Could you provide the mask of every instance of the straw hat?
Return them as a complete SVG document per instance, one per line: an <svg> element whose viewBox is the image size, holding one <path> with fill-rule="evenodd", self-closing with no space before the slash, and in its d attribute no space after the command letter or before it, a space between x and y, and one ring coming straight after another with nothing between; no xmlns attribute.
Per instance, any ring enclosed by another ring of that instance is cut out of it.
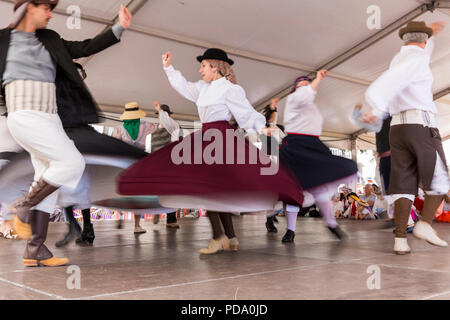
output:
<svg viewBox="0 0 450 320"><path fill-rule="evenodd" d="M349 194L349 197L355 200L356 202L362 206L367 207L369 207L369 205L366 201L359 198L356 194L352 192L352 193Z"/></svg>
<svg viewBox="0 0 450 320"><path fill-rule="evenodd" d="M146 116L145 112L139 109L139 104L136 102L130 102L125 105L125 110L122 115L121 114L120 120L131 120L138 119L142 118Z"/></svg>

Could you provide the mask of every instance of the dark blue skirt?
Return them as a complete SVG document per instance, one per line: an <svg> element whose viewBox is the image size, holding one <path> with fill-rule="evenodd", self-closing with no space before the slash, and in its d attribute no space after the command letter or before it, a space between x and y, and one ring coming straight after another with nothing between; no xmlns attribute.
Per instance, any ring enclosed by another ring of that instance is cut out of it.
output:
<svg viewBox="0 0 450 320"><path fill-rule="evenodd" d="M280 147L280 159L292 172L298 179L304 190L307 190L320 185L347 177L355 174L358 170L357 165L354 161L338 156L333 155L328 147L322 143L319 137L304 135L288 134L283 140Z"/></svg>

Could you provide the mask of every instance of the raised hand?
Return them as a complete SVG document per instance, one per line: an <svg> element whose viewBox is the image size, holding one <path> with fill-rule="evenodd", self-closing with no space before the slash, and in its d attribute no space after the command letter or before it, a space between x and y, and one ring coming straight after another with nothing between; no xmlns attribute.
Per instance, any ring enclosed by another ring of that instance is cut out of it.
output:
<svg viewBox="0 0 450 320"><path fill-rule="evenodd" d="M327 70L321 70L317 72L317 74L316 78L320 79L318 80L321 81L327 76L328 72Z"/></svg>
<svg viewBox="0 0 450 320"><path fill-rule="evenodd" d="M128 29L129 28L131 24L132 16L131 12L127 8L122 5L121 4L119 11L118 18L119 16L119 22L120 24L124 29Z"/></svg>
<svg viewBox="0 0 450 320"><path fill-rule="evenodd" d="M280 100L280 98L273 98L271 101L270 109L275 110Z"/></svg>
<svg viewBox="0 0 450 320"><path fill-rule="evenodd" d="M430 24L430 28L431 27L433 31L433 35L437 35L438 33L444 29L446 23L441 21L439 22L435 22Z"/></svg>
<svg viewBox="0 0 450 320"><path fill-rule="evenodd" d="M322 80L325 78L328 73L328 71L326 70L321 70L317 72L316 77L312 82L311 84L311 88L315 91L317 91L317 89Z"/></svg>
<svg viewBox="0 0 450 320"><path fill-rule="evenodd" d="M159 102L158 101L154 101L153 104L154 107L158 112L161 111L161 106Z"/></svg>
<svg viewBox="0 0 450 320"><path fill-rule="evenodd" d="M167 52L163 55L162 56L162 62L164 66L165 68L166 66L166 68L170 66L172 62L172 58L173 56L171 52Z"/></svg>
<svg viewBox="0 0 450 320"><path fill-rule="evenodd" d="M377 118L376 116L369 112L370 113L362 113L362 114L361 118L357 119L361 122L366 123L374 123L374 122Z"/></svg>

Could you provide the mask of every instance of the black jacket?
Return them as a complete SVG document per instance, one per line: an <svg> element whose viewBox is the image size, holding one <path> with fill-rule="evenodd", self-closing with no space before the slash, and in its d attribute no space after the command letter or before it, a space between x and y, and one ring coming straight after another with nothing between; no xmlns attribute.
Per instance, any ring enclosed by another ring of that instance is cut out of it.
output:
<svg viewBox="0 0 450 320"><path fill-rule="evenodd" d="M56 66L56 95L57 99L58 113L63 123L64 127L69 127L99 122L97 113L98 107L92 96L83 81L72 60L75 59L92 55L101 51L119 42L111 29L93 38L82 41L67 41L61 38L59 34L52 30L48 29L41 29L36 31L36 36L43 44L50 54ZM4 83L2 79L6 64L6 60L9 47L10 37L12 28L0 29L0 83ZM2 88L2 94L4 97L4 88Z"/></svg>

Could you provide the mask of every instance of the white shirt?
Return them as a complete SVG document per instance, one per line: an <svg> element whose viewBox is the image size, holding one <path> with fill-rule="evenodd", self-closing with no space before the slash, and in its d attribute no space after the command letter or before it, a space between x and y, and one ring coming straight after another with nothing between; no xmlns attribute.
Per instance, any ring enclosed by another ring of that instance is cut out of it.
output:
<svg viewBox="0 0 450 320"><path fill-rule="evenodd" d="M179 139L180 127L178 123L172 118L169 115L166 111L160 109L159 113L159 117L160 123L171 135L171 141L173 142L178 140Z"/></svg>
<svg viewBox="0 0 450 320"><path fill-rule="evenodd" d="M374 203L373 209L372 210L374 213L379 214L384 211L387 211L388 205L387 201L384 197L382 201L378 196Z"/></svg>
<svg viewBox="0 0 450 320"><path fill-rule="evenodd" d="M386 118L388 114L394 115L406 110L417 109L431 112L437 115L437 110L433 100L432 86L433 80L433 76L429 65L431 56L434 46L434 36L428 40L424 49L414 45L407 45L402 47L400 51L393 59L388 70L372 83L367 90L365 96L367 103L374 108L372 113L379 118Z"/></svg>
<svg viewBox="0 0 450 320"><path fill-rule="evenodd" d="M291 133L298 133L310 135L320 136L322 132L323 118L318 108L314 103L316 93L309 84L308 86L303 86L299 88L293 93L288 96L286 103L284 114L284 125L286 134Z"/></svg>
<svg viewBox="0 0 450 320"><path fill-rule="evenodd" d="M254 109L246 97L245 92L241 86L233 84L224 77L209 83L202 80L194 83L186 80L179 71L174 69L172 65L164 69L173 88L184 97L197 104L200 119L202 123L206 123L218 121L230 121L233 115L239 126L250 133L257 131L259 134L265 126L265 117Z"/></svg>
<svg viewBox="0 0 450 320"><path fill-rule="evenodd" d="M333 209L335 214L338 210L339 211L342 213L346 210L344 210L344 205L342 201L338 201L335 205L334 203Z"/></svg>

